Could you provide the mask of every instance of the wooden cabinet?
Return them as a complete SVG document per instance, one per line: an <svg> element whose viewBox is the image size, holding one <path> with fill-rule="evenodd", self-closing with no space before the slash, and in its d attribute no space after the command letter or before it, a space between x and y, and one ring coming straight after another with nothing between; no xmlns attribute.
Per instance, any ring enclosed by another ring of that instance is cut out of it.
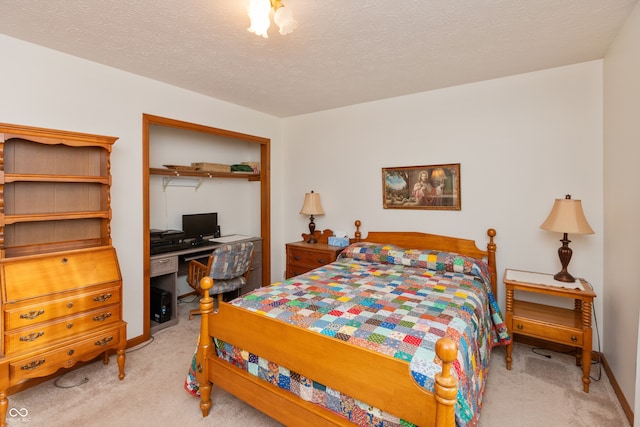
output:
<svg viewBox="0 0 640 427"><path fill-rule="evenodd" d="M596 296L590 284L584 280L580 279L574 284L555 281L551 275L506 269L504 279L506 291L506 323L509 333L523 335L575 347L577 351L576 356L576 364L582 364L583 374L582 380L584 392L589 392L592 343L591 313L593 300ZM541 294L565 298L574 299L574 308L570 309L550 305L531 302L516 298L516 291L522 294L526 293ZM511 369L512 357L512 345L508 344L506 354L506 361L507 369Z"/></svg>
<svg viewBox="0 0 640 427"><path fill-rule="evenodd" d="M301 242L286 243L286 278L294 277L326 264L333 262L344 248L330 245L324 242L312 243Z"/></svg>
<svg viewBox="0 0 640 427"><path fill-rule="evenodd" d="M25 380L51 375L62 368L70 368L78 362L91 360L103 353L107 364L109 351L116 351L120 379L124 378L126 324L122 318L122 280L116 253L111 244L110 227L111 214L110 201L110 151L117 138L6 124L0 124L0 253L1 332L0 347L0 425L4 427L8 404L7 395L25 387Z"/></svg>

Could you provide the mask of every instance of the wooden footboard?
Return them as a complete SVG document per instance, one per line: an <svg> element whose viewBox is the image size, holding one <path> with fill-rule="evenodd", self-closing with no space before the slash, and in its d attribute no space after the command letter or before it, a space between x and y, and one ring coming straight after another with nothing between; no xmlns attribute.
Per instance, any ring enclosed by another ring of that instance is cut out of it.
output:
<svg viewBox="0 0 640 427"><path fill-rule="evenodd" d="M454 427L454 406L457 392L456 383L450 372L450 363L455 360L457 351L455 343L447 338L440 339L436 346L436 352L443 362L443 370L436 378L435 394L427 392L414 381L407 362L365 349L230 305L220 301L217 310L213 310L213 300L206 291L200 305L202 313L201 335L196 362L197 378L199 383L203 416L207 416L211 405L210 391L212 382L286 425L308 425L311 418L320 425L344 425L345 419L267 383L219 359L216 355L211 340L203 338L214 336L267 359L300 374L420 426ZM203 289L211 289L211 278L205 278L201 285ZM296 342L295 348L282 345L283 342Z"/></svg>

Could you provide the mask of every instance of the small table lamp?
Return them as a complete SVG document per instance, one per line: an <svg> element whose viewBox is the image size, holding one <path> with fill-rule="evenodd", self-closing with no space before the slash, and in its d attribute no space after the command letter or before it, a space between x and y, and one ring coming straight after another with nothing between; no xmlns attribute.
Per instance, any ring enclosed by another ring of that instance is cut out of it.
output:
<svg viewBox="0 0 640 427"><path fill-rule="evenodd" d="M553 279L564 282L575 282L575 278L566 270L572 256L572 251L569 247L568 233L587 234L593 234L594 232L585 218L580 200L571 199L571 195L566 195L564 199L556 199L549 215L540 228L546 230L564 233L563 237L560 241L564 244L558 250L559 257L562 265L562 270L555 275Z"/></svg>
<svg viewBox="0 0 640 427"><path fill-rule="evenodd" d="M314 215L324 215L324 211L322 207L320 199L320 195L311 191L310 193L306 193L302 209L299 214L310 215L309 231L311 236L307 241L307 243L318 243L314 235L315 227L314 219Z"/></svg>

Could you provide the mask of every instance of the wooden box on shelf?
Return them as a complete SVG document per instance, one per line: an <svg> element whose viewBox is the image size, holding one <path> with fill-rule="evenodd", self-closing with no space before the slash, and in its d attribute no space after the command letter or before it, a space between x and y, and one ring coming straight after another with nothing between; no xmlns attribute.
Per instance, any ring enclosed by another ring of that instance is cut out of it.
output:
<svg viewBox="0 0 640 427"><path fill-rule="evenodd" d="M7 395L30 385L27 380L47 376L103 354L107 364L109 352L116 352L120 379L124 378L126 324L122 318L122 280L116 253L111 241L110 230L111 211L110 204L110 151L117 138L7 124L0 124L0 214L0 291L2 300L0 330L0 426L4 426L8 405Z"/></svg>

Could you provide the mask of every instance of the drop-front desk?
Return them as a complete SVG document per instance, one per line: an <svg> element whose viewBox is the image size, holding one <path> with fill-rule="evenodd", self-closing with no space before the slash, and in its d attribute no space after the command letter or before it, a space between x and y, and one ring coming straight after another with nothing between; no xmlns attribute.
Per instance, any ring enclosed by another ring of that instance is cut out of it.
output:
<svg viewBox="0 0 640 427"><path fill-rule="evenodd" d="M178 276L187 276L189 262L195 258L205 263L214 248L222 244L218 242L207 242L203 245L188 247L156 254L150 255L150 286L169 292L171 296L171 314L169 320L159 323L152 319L150 330L152 335L159 330L176 325L178 321L177 313L178 289ZM262 239L258 237L247 237L236 241L251 241L254 245L253 259L248 283L241 290L241 295L261 286L262 276Z"/></svg>

